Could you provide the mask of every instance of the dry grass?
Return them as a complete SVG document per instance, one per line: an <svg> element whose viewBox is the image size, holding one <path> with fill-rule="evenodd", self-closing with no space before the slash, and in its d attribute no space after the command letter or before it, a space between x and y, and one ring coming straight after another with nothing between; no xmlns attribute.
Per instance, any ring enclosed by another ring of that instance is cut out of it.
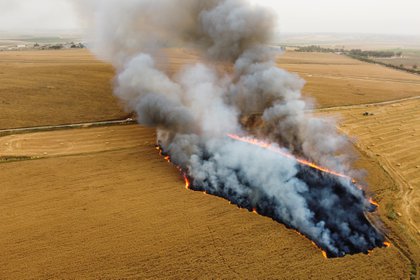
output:
<svg viewBox="0 0 420 280"><path fill-rule="evenodd" d="M142 140L139 136L137 126L113 126L86 130L82 129L64 130L53 132L43 132L27 134L18 134L2 137L0 139L0 156L5 157L24 157L39 158L52 157L109 151L117 149L123 149L135 147L143 144L152 145L156 142L153 140Z"/></svg>
<svg viewBox="0 0 420 280"><path fill-rule="evenodd" d="M99 62L85 50L67 50L65 51L33 51L11 52L0 52L0 128L7 128L26 127L42 125L50 125L120 118L125 115L120 108L117 101L112 95L112 87L111 80L113 76L113 70L109 65Z"/></svg>
<svg viewBox="0 0 420 280"><path fill-rule="evenodd" d="M347 57L334 54L288 52L278 60L280 66L285 68L290 71L298 74L308 82L304 90L305 95L315 99L317 107L325 108L326 107L372 103L384 101L395 100L420 95L420 76L407 73L402 71L398 71L381 66L361 62Z"/></svg>
<svg viewBox="0 0 420 280"><path fill-rule="evenodd" d="M126 116L112 94L112 80L114 72L111 66L98 61L86 50L62 50L60 51L36 51L0 52L0 129L83 122L121 118ZM404 98L420 94L420 77L374 65L362 63L345 57L332 54L312 54L288 52L279 61L280 66L299 74L308 81L304 90L305 96L315 99L318 107L325 107L367 103ZM158 56L159 66L165 71L172 74L186 64L196 63L197 57L194 51L183 49L167 49Z"/></svg>

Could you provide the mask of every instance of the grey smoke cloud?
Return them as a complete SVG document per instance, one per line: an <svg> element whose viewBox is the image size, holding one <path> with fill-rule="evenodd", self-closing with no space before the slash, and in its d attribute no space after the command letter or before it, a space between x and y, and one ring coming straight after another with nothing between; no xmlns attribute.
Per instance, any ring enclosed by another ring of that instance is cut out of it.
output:
<svg viewBox="0 0 420 280"><path fill-rule="evenodd" d="M248 3L243 0L215 0L209 1L187 0L148 0L94 1L80 2L91 21L91 49L100 57L113 63L117 71L115 93L123 102L128 110L137 112L139 124L158 128L158 142L171 157L172 161L183 169L191 179L194 187L226 198L238 205L249 209L256 208L263 214L297 229L309 237L333 256L341 256L348 253L363 252L381 245L382 237L369 223L364 216L364 212L370 205L364 197L363 191L356 188L349 179L326 177L299 165L296 160L283 157L264 149L229 139L227 133L246 134L247 130L239 120L254 113L261 113L265 124L254 132L259 137L274 143L278 149L304 157L340 171L349 172L348 156L342 153L349 142L337 133L333 122L306 114L307 105L300 94L305 82L297 76L277 67L275 61L278 52L266 45L273 32L276 19L271 11ZM154 56L166 45L180 43L198 50L204 62L188 65L171 77L156 67ZM232 71L221 71L213 66L217 62L234 64Z"/></svg>

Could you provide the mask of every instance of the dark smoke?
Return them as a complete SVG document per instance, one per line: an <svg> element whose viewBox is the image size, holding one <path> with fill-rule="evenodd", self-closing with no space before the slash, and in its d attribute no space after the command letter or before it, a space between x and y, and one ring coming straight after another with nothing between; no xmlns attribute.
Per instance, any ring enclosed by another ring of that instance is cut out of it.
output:
<svg viewBox="0 0 420 280"><path fill-rule="evenodd" d="M117 70L115 93L124 103L128 110L137 112L139 124L158 128L158 141L175 163L188 173L194 187L225 198L242 207L250 209L256 208L259 212L300 231L313 240L331 256L340 256L367 251L382 245L383 237L367 220L364 213L370 206L363 193L349 180L321 173L292 160L255 146L228 139L227 133L246 134L246 129L239 120L256 113L262 114L263 125L254 132L258 137L273 142L293 153L340 172L351 174L349 156L345 152L349 147L347 139L337 133L333 121L314 117L307 113L308 106L300 94L305 82L297 76L277 67L275 61L279 51L267 45L274 31L276 18L270 10L250 4L243 0L149 0L91 1L80 2L91 24L91 49L101 58L111 62ZM165 46L182 45L198 50L204 62L186 66L172 78L156 66L154 58ZM224 72L214 68L216 63L233 63L233 70Z"/></svg>

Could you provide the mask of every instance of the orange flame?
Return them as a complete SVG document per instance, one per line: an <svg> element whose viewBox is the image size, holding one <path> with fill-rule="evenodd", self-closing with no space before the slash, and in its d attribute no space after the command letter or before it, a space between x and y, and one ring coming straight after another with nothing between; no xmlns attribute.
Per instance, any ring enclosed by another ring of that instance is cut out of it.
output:
<svg viewBox="0 0 420 280"><path fill-rule="evenodd" d="M190 183L186 175L184 173L185 187L186 189L190 189Z"/></svg>
<svg viewBox="0 0 420 280"><path fill-rule="evenodd" d="M391 243L389 242L384 242L384 246L388 248L391 247Z"/></svg>
<svg viewBox="0 0 420 280"><path fill-rule="evenodd" d="M378 203L371 198L369 198L369 202L373 205L377 207L379 207L379 203Z"/></svg>
<svg viewBox="0 0 420 280"><path fill-rule="evenodd" d="M329 258L328 257L326 252L324 251L322 251L322 254L325 259Z"/></svg>
<svg viewBox="0 0 420 280"><path fill-rule="evenodd" d="M312 245L316 248L320 250L324 258L328 259L328 256L326 251L322 250L323 249L319 246L313 241L309 239ZM305 237L303 238L308 238L305 235L296 230L293 230L294 232L300 236Z"/></svg>
<svg viewBox="0 0 420 280"><path fill-rule="evenodd" d="M156 150L160 151L159 152L159 156L160 154L162 157L163 152L162 148L158 145L155 146Z"/></svg>
<svg viewBox="0 0 420 280"><path fill-rule="evenodd" d="M269 143L262 141L249 137L242 137L238 135L232 134L228 134L227 136L232 139L242 142L258 146L262 148L267 149L271 151L281 155L284 157L295 160L301 164L332 175L351 180L354 185L360 190L364 190L364 187L358 184L357 184L356 180L348 176L326 168L319 166L312 162L308 161L304 159L297 158L294 156ZM379 208L379 203L373 200L373 198L368 198L369 202Z"/></svg>
<svg viewBox="0 0 420 280"><path fill-rule="evenodd" d="M316 164L311 162L304 159L297 158L292 155L287 153L276 147L271 144L258 140L248 137L243 137L236 135L232 134L228 134L227 136L232 139L242 142L258 146L262 148L267 149L274 152L279 154L286 158L293 159L302 164L318 170L327 173L354 181L351 177L317 165Z"/></svg>

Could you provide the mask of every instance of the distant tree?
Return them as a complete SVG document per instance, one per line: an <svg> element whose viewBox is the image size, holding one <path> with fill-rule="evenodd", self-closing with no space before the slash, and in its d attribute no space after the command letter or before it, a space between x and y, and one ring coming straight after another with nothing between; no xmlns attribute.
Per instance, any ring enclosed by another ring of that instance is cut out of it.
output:
<svg viewBox="0 0 420 280"><path fill-rule="evenodd" d="M414 70L415 68L415 71L418 67L416 64L412 66Z"/></svg>
<svg viewBox="0 0 420 280"><path fill-rule="evenodd" d="M385 58L389 58L395 56L395 53L391 51L364 51L360 49L353 49L351 50L350 51L350 55L361 57L367 57L365 58L372 57L377 57L381 58L381 57Z"/></svg>
<svg viewBox="0 0 420 280"><path fill-rule="evenodd" d="M404 64L400 64L400 68L404 68Z"/></svg>
<svg viewBox="0 0 420 280"><path fill-rule="evenodd" d="M35 48L41 46L37 43L35 43L34 46Z"/></svg>
<svg viewBox="0 0 420 280"><path fill-rule="evenodd" d="M48 48L50 49L57 50L62 49L65 47L61 44L56 44L58 45L53 45Z"/></svg>

